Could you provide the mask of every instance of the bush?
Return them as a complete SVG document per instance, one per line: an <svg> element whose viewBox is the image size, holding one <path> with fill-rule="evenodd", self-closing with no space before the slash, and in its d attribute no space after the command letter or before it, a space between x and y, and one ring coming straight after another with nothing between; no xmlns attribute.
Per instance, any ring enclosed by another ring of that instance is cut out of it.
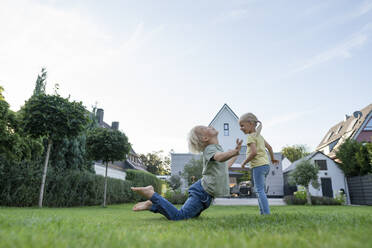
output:
<svg viewBox="0 0 372 248"><path fill-rule="evenodd" d="M312 205L341 205L340 201L339 201L336 199L328 197L325 197L311 196L311 199ZM304 199L298 198L293 195L289 196L285 196L283 200L284 200L286 204L291 205L305 205L307 201Z"/></svg>
<svg viewBox="0 0 372 248"><path fill-rule="evenodd" d="M371 144L363 144L358 142L354 140L347 139L339 148L336 154L337 158L338 158L342 161L339 165L340 169L344 172L345 176L350 176L348 177L356 176L360 176L365 175L372 172L372 161Z"/></svg>
<svg viewBox="0 0 372 248"><path fill-rule="evenodd" d="M133 170L127 170L126 173L126 180L128 180L132 181L134 186L142 187L146 186L151 185L154 187L155 192L161 194L161 190L162 184L160 179L159 179L154 175L150 173L145 171Z"/></svg>
<svg viewBox="0 0 372 248"><path fill-rule="evenodd" d="M161 194L162 184L161 180L159 179L154 175L150 173L145 171L133 170L127 170L126 173L126 180L128 180L132 182L133 186L140 187L144 187L149 185L153 186L155 191L159 194ZM138 194L134 194L134 200L137 201L141 201L148 200Z"/></svg>
<svg viewBox="0 0 372 248"><path fill-rule="evenodd" d="M52 206L57 207L68 206L66 207L75 206L101 205L103 201L104 181L104 177L100 175L96 175L89 172L76 170L71 170L59 174L49 175L49 179L47 179L47 183L44 206ZM118 179L108 178L107 193L106 200L107 204L126 203L134 200L134 195L130 188L133 184L129 181L125 181Z"/></svg>
<svg viewBox="0 0 372 248"><path fill-rule="evenodd" d="M44 198L44 205L51 207L65 207L78 206L101 205L103 201L104 177L86 171L74 170L69 170L62 173L59 173L50 166L47 177ZM41 180L42 168L41 170L42 162L21 162L23 163L10 162L0 158L0 205L7 206L16 206L20 207L31 206L36 206L38 203ZM136 199L134 194L130 188L134 184L129 181L124 181L117 179L108 178L107 199L108 204L132 202Z"/></svg>
<svg viewBox="0 0 372 248"><path fill-rule="evenodd" d="M187 191L184 193L180 192L182 191L178 189L179 190L168 190L165 194L165 198L170 202L173 204L184 204L188 197L188 195Z"/></svg>

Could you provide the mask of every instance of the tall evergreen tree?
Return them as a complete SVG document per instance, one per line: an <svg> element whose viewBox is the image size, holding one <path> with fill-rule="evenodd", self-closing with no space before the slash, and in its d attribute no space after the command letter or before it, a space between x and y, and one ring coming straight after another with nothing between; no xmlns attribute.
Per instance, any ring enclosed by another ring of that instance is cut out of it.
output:
<svg viewBox="0 0 372 248"><path fill-rule="evenodd" d="M42 73L38 75L36 82L35 88L33 94L33 96L36 96L40 94L45 94L45 93L47 74L46 68L42 68L41 72Z"/></svg>

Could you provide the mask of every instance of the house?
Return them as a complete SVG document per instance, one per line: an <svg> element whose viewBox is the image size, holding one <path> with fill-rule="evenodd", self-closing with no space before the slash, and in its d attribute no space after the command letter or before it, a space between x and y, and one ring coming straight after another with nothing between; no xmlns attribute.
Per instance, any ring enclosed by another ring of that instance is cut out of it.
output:
<svg viewBox="0 0 372 248"><path fill-rule="evenodd" d="M316 189L310 185L309 188L310 194L314 196L319 196L334 197L338 194L340 190L347 191L347 186L346 179L342 170L338 167L336 162L331 158L323 153L324 152L316 151L307 156L298 160L294 162L287 168L283 171L284 179L284 195L290 195L297 190L297 186L293 187L290 183L290 174L296 167L301 162L309 160L315 164L319 166L318 179L319 177L320 188Z"/></svg>
<svg viewBox="0 0 372 248"><path fill-rule="evenodd" d="M239 118L227 104L224 104L209 124L209 126L213 126L219 133L218 138L220 144L225 151L235 148L237 138L243 140L243 144L246 140L246 135L241 130L238 122ZM281 162L276 166L272 165L269 174L267 182L267 194L270 196L283 196L283 185L282 166L283 162L288 163L287 159L282 157L281 153L275 153L275 158ZM181 153L171 153L171 175L176 175L181 176L185 165L193 159L197 160L201 158L201 154ZM244 170L240 166L241 162L245 159L246 155L247 145L242 145L241 151L236 161L236 164L232 166L229 171L230 183L230 187L237 183L237 178L243 175L240 171ZM187 185L186 181L182 177L182 189L186 189ZM244 169L248 171L248 168Z"/></svg>
<svg viewBox="0 0 372 248"><path fill-rule="evenodd" d="M130 169L147 171L145 166L137 153L131 148L126 160L124 161L117 161L108 164L108 176L110 177L117 178L125 180L126 175L125 170ZM103 121L104 113L104 109L97 109L96 114L97 119L99 127L112 129L117 130L119 129L119 122L113 121L111 126ZM95 161L95 168L96 174L105 175L105 170L101 170L105 166L99 161Z"/></svg>
<svg viewBox="0 0 372 248"><path fill-rule="evenodd" d="M355 111L352 116L346 115L345 116L344 120L331 127L315 150L320 151L331 158L336 160L336 152L338 147L343 144L345 140L349 138L361 142L372 142L372 104L370 104L359 111Z"/></svg>

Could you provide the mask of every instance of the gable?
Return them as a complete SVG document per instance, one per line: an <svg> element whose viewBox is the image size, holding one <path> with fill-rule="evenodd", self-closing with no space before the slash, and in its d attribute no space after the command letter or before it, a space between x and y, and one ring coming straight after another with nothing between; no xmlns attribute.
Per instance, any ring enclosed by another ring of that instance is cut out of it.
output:
<svg viewBox="0 0 372 248"><path fill-rule="evenodd" d="M239 118L226 103L225 103L216 115L212 120L209 125L210 126L214 126L214 123L218 121L218 120L222 118L226 118L228 116L233 119L237 121L235 122L238 122Z"/></svg>

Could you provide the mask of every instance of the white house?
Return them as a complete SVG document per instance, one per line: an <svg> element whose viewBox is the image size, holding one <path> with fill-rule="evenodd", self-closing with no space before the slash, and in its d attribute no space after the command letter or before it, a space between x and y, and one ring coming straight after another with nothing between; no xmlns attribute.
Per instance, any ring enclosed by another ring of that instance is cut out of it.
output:
<svg viewBox="0 0 372 248"><path fill-rule="evenodd" d="M315 151L307 156L294 162L287 168L283 171L284 177L285 189L289 188L288 186L289 182L290 172L294 170L299 163L306 160L309 160L318 165L319 169L318 176L320 185L320 189L315 189L310 185L309 189L311 196L319 196L334 197L338 194L340 190L344 190L347 194L346 180L344 174L338 166L336 162L329 157L323 153L319 151ZM285 194L290 194L294 192L285 192Z"/></svg>
<svg viewBox="0 0 372 248"><path fill-rule="evenodd" d="M243 144L246 142L246 135L241 130L238 122L239 118L226 103L222 107L210 123L209 126L212 126L219 132L218 137L219 143L225 151L235 148L237 138L243 140ZM289 161L285 158L283 158L281 153L275 153L274 155L276 159L280 161L280 162L277 166L271 165L270 171L267 180L267 194L270 196L283 196L283 178L282 169L283 163L287 165ZM192 159L200 159L200 154L182 153L171 153L171 175L176 175L181 176L185 165ZM236 165L230 169L230 186L236 183L236 178L241 173L235 172L238 170L242 170L239 165L243 162L246 156L246 145L243 145L241 149L240 154L236 161ZM187 185L183 179L182 189L186 189Z"/></svg>
<svg viewBox="0 0 372 248"><path fill-rule="evenodd" d="M124 180L125 180L126 176L126 173L123 171L117 170L119 169L114 169L110 167L108 167L107 174L108 177L113 178ZM96 162L94 165L95 172L98 176L99 175L105 176L105 172L106 168L105 165L101 164Z"/></svg>

